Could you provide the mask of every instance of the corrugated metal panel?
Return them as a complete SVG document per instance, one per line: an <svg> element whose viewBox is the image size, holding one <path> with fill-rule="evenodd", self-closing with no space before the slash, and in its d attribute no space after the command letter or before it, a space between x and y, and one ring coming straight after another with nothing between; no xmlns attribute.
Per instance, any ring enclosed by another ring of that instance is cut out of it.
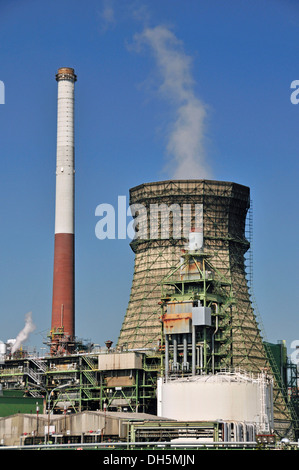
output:
<svg viewBox="0 0 299 470"><path fill-rule="evenodd" d="M142 369L142 354L131 352L133 353L123 353L117 354L111 353L103 354L98 356L98 366L100 370L115 370L138 369Z"/></svg>
<svg viewBox="0 0 299 470"><path fill-rule="evenodd" d="M169 302L167 305L167 315L170 314L192 313L192 309L193 303L191 302Z"/></svg>
<svg viewBox="0 0 299 470"><path fill-rule="evenodd" d="M163 317L164 334L176 334L191 333L192 329L191 321L192 317L192 313L190 311L189 313L173 314L168 314Z"/></svg>
<svg viewBox="0 0 299 470"><path fill-rule="evenodd" d="M201 307L193 307L192 310L192 321L193 325L200 326L211 326L211 308L207 307L203 307L199 306Z"/></svg>

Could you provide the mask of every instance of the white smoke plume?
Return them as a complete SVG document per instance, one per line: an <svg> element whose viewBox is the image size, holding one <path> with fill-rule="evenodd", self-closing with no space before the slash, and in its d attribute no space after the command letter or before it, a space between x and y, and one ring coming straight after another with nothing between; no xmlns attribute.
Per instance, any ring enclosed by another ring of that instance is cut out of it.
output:
<svg viewBox="0 0 299 470"><path fill-rule="evenodd" d="M25 325L23 329L19 332L17 336L11 352L13 353L21 347L22 343L26 341L29 337L30 333L34 331L36 327L33 322L32 319L32 312L28 312L25 316Z"/></svg>
<svg viewBox="0 0 299 470"><path fill-rule="evenodd" d="M110 29L114 27L116 22L115 17L114 5L112 0L103 0L102 4L102 8L98 13L100 29L102 33L104 33Z"/></svg>
<svg viewBox="0 0 299 470"><path fill-rule="evenodd" d="M157 26L153 28L145 28L142 33L135 35L135 44L140 47L143 43L151 48L162 80L159 91L175 109L175 118L170 128L167 146L167 152L171 158L172 178L178 179L201 178L208 178L210 174L205 158L204 142L205 132L205 121L207 114L207 108L196 95L194 88L194 81L192 75L192 59L184 52L182 42L169 29L163 26Z"/></svg>

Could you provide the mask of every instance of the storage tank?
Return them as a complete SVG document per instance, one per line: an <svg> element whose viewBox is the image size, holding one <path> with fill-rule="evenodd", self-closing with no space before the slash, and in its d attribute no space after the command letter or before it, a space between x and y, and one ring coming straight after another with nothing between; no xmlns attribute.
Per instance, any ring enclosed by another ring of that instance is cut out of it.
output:
<svg viewBox="0 0 299 470"><path fill-rule="evenodd" d="M273 405L272 380L262 373L257 379L243 373L220 373L215 375L199 376L170 380L159 379L157 385L158 415L164 418L182 421L220 421L255 424L259 432L272 432L274 426L273 417Z"/></svg>

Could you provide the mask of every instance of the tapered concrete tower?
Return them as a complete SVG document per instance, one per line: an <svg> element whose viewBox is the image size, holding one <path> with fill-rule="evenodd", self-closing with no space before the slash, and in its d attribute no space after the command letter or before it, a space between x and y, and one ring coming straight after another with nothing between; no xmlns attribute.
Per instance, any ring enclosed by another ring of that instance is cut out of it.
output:
<svg viewBox="0 0 299 470"><path fill-rule="evenodd" d="M142 184L130 190L130 207L138 207L135 222L136 237L130 245L135 254L134 272L129 302L118 340L118 347L125 349L158 349L161 336L161 284L172 277L182 263L181 255L188 241L183 233L185 208L190 210L190 229L196 229L196 205L202 205L203 215L203 230L204 248L208 255L208 259L218 277L213 280L217 285L225 299L222 306L221 317L213 330L217 351L214 356L217 371L229 368L246 370L253 374L258 374L263 370L272 371L252 304L247 282L244 256L250 245L245 236L245 222L250 203L250 191L248 187L230 182L202 180L171 180ZM286 436L290 425L290 416L285 399L281 393L280 386L276 383L274 391L274 412L276 429ZM169 221L169 236L164 236L164 220ZM153 217L153 209L159 207L160 218ZM196 347L207 341L203 333L202 339ZM190 298L191 294L189 290L184 293ZM205 286L209 294L210 284ZM168 285L170 292L173 284ZM210 362L212 368L212 358Z"/></svg>
<svg viewBox="0 0 299 470"><path fill-rule="evenodd" d="M51 336L51 353L69 352L72 348L75 332L74 291L74 87L76 76L72 68L65 67L59 69L56 78L58 85L57 130L56 175L55 234L54 261L53 290Z"/></svg>

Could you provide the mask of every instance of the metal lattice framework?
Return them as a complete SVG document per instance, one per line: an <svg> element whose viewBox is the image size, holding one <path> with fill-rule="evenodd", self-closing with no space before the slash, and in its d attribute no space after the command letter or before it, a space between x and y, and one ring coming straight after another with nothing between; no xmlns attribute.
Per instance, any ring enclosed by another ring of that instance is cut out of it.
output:
<svg viewBox="0 0 299 470"><path fill-rule="evenodd" d="M131 243L135 256L135 266L130 298L128 307L117 345L132 348L148 347L160 339L159 304L161 294L160 287L162 280L180 264L180 253L187 241L185 237L177 238L172 237L172 222L170 213L170 236L166 240L159 237L151 238L150 211L153 204L158 204L163 211L163 204L169 209L174 203L182 207L191 204L191 229L194 222L195 204L203 204L204 243L208 251L213 254L212 264L225 278L230 280L236 303L233 320L236 332L234 343L237 362L253 363L247 358L257 346L256 337L260 335L251 307L244 265L244 256L250 244L245 237L245 223L247 211L249 207L249 188L237 184L224 182L201 180L172 181L144 184L130 190L130 205L140 204L147 209L147 237L137 238ZM252 354L257 358L263 358L265 354L255 350ZM138 216L138 224L142 222ZM248 346L244 349L246 342Z"/></svg>
<svg viewBox="0 0 299 470"><path fill-rule="evenodd" d="M182 208L185 204L191 206L191 224L190 229L194 228L195 206L201 204L203 208L203 221L204 247L212 254L211 263L230 283L226 294L234 299L227 316L227 324L230 331L230 342L226 345L228 352L224 366L237 367L256 373L266 369L271 370L258 323L252 306L245 268L245 254L251 245L245 236L246 215L250 206L250 191L248 187L230 182L203 180L171 180L144 184L130 189L130 206L138 205L147 210L136 211L136 237L130 245L135 255L135 263L130 298L118 341L118 346L125 348L149 348L158 344L161 337L160 309L159 305L161 298L161 282L180 264L180 254L187 241L184 232L180 238L175 237L174 218L169 210L175 204ZM275 400L276 417L282 424L288 421L288 413L284 398L278 393ZM156 204L161 209L158 233L151 231L151 208ZM162 238L162 219L166 211L169 216L169 238Z"/></svg>

